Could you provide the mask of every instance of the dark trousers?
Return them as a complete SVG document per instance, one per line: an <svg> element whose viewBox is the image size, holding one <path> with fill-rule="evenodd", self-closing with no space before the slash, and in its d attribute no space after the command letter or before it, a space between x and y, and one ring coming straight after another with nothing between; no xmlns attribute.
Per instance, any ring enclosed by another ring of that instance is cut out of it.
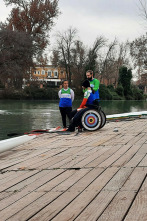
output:
<svg viewBox="0 0 147 221"><path fill-rule="evenodd" d="M72 107L59 107L59 108L62 118L63 127L66 128L67 124L66 126L66 115L70 121L71 117L71 115Z"/></svg>
<svg viewBox="0 0 147 221"><path fill-rule="evenodd" d="M88 108L81 109L80 111L76 111L78 110L76 109L71 112L71 116L72 120L69 126L68 131L75 131L75 127L78 126L82 126L81 123L81 119L82 115L90 108L86 107Z"/></svg>

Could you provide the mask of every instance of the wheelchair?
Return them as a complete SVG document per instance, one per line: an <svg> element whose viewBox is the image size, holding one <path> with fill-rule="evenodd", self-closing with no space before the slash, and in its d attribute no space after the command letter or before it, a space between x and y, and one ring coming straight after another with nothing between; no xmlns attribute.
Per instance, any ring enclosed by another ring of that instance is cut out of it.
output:
<svg viewBox="0 0 147 221"><path fill-rule="evenodd" d="M104 112L102 111L100 106L98 105L87 105L89 106L79 112L78 115L78 116L75 122L76 126L80 126L78 127L83 128L89 131L93 131L103 128L106 123L106 116Z"/></svg>

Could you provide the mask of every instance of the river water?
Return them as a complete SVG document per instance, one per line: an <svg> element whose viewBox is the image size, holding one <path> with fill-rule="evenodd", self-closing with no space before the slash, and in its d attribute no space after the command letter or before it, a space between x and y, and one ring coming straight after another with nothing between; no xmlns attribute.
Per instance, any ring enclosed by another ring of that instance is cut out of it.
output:
<svg viewBox="0 0 147 221"><path fill-rule="evenodd" d="M62 126L62 123L58 105L58 101L39 101L33 100L29 101L9 100L0 100L0 140L10 138L6 135L10 133L14 133L23 134L24 132L28 132L35 129L47 129L52 128L58 126ZM106 114L107 115L112 114L132 112L141 111L146 111L147 109L147 101L101 101L100 104L102 108L102 109ZM78 107L81 102L82 101L74 101L73 104L73 109Z"/></svg>

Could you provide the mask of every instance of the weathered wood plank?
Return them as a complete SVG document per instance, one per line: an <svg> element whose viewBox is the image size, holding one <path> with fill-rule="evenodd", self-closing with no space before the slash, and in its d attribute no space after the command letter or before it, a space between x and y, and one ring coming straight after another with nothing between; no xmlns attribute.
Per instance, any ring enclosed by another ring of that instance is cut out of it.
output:
<svg viewBox="0 0 147 221"><path fill-rule="evenodd" d="M18 220L25 221L30 218L35 214L39 212L39 211L45 207L53 201L60 195L62 194L59 192L49 192L45 194L38 198L29 205L28 205L25 207L21 209L19 206L20 210L16 213L12 213L8 219L7 220L13 221L14 219L14 221Z"/></svg>
<svg viewBox="0 0 147 221"><path fill-rule="evenodd" d="M61 170L58 170L54 171L48 171L48 173L44 174L44 171L40 172L40 177L31 183L27 186L23 186L25 187L19 191L17 191L18 189L17 185L14 186L14 192L8 192L10 196L2 200L0 204L0 210L1 210L9 206L14 203L32 192L35 191L43 185L50 182L50 181L58 176L59 176L65 171ZM11 188L7 190L12 190ZM58 184L59 183L55 184L58 185Z"/></svg>
<svg viewBox="0 0 147 221"><path fill-rule="evenodd" d="M20 176L19 174L19 177L12 179L10 183L10 181L8 181L4 184L0 186L0 192L1 192L5 190L18 183L28 178L29 177L30 177L38 172L39 171L29 171L25 172L23 170Z"/></svg>
<svg viewBox="0 0 147 221"><path fill-rule="evenodd" d="M133 168L121 168L114 176L105 187L104 190L115 191L119 191L129 177L133 170Z"/></svg>
<svg viewBox="0 0 147 221"><path fill-rule="evenodd" d="M147 178L146 178L142 186L135 199L124 220L127 221L133 221L131 220L135 221L137 220L142 221L146 221L147 219Z"/></svg>
<svg viewBox="0 0 147 221"><path fill-rule="evenodd" d="M120 191L114 198L110 203L107 208L103 211L102 215L99 216L97 220L100 221L107 221L105 220L114 221L122 221L124 216L132 202L135 195L135 192L125 191Z"/></svg>
<svg viewBox="0 0 147 221"><path fill-rule="evenodd" d="M97 219L109 204L115 195L117 193L114 191L101 191L92 202L89 203L86 208L82 211L82 209L81 208L82 213L80 213L80 215L75 211L75 213L77 217L76 219L75 217L75 221L92 221L97 220ZM68 214L67 215L68 218L70 213ZM80 206L78 203L79 209L80 207ZM76 205L74 208L74 211L75 209ZM54 218L58 218L58 216ZM68 219L71 220L73 219ZM81 202L77 202L79 203ZM62 213L61 214L62 216Z"/></svg>
<svg viewBox="0 0 147 221"><path fill-rule="evenodd" d="M97 178L92 181L87 179L87 183L83 182L83 178L85 181L86 176L85 176L72 186L69 189L70 185L71 185L70 182L61 184L61 185L54 189L54 191L65 191L58 199L50 204L33 217L32 218L31 220L49 220L53 218L54 217L65 208L70 203L74 202L73 200L81 194L81 192L77 191L77 188L80 184L80 187L83 183L83 187L82 192L85 191L84 194L88 195L92 197L93 195L93 197L99 193L101 189L105 186L109 180L111 176L111 179L118 169L119 168L109 168L101 174ZM69 188L67 192L67 188ZM73 205L72 203L72 207L73 209ZM92 196L91 195L90 193L92 193ZM86 187L84 185L85 183ZM72 213L72 211L69 212Z"/></svg>
<svg viewBox="0 0 147 221"><path fill-rule="evenodd" d="M4 221L16 213L20 210L22 209L38 198L44 194L41 192L33 192L29 194L23 198L21 200L17 201L11 205L7 207L0 212L1 217L1 221Z"/></svg>
<svg viewBox="0 0 147 221"><path fill-rule="evenodd" d="M147 153L139 164L138 166L141 167L147 167Z"/></svg>
<svg viewBox="0 0 147 221"><path fill-rule="evenodd" d="M57 220L64 221L66 216L66 220L74 220L81 212L85 208L92 202L90 201L94 201L97 204L92 204L94 208L92 209L96 209L97 213L96 211L97 214L98 215L100 211L98 213L97 208L100 202L98 204L98 200L102 201L102 199L105 200L104 204L102 208L105 208L108 203L110 202L116 193L115 190L113 193L112 191L108 193L107 191L102 191L98 196L97 193L97 189L93 189L93 190L89 192L90 191L85 191L81 194L75 199L65 208L54 218L52 219L55 221L59 221ZM94 211L94 214L90 214L93 216L94 219L95 214L96 215ZM96 202L95 198L98 198L97 200ZM87 220L89 221L89 217ZM83 219L84 218L80 219L83 220ZM70 210L70 214L69 212ZM93 218L92 220L94 220ZM105 204L105 207L104 206Z"/></svg>
<svg viewBox="0 0 147 221"><path fill-rule="evenodd" d="M137 192L142 184L143 181L147 173L147 169L143 168L138 168L138 167L134 169L131 174L128 178L126 182L124 184L121 189L121 191L132 191Z"/></svg>
<svg viewBox="0 0 147 221"><path fill-rule="evenodd" d="M84 166L87 168L92 167L99 167L99 164L106 160L111 156L118 150L123 146L119 145L116 145L118 146L113 147L115 146L109 146L110 149L109 149L103 154L94 160Z"/></svg>

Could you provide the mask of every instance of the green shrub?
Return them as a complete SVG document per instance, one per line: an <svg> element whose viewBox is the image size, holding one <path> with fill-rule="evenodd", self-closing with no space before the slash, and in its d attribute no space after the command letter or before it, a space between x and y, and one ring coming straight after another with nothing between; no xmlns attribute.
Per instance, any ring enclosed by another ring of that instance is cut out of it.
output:
<svg viewBox="0 0 147 221"><path fill-rule="evenodd" d="M116 91L115 90L113 85L108 85L107 87L110 91L114 92L112 91Z"/></svg>
<svg viewBox="0 0 147 221"><path fill-rule="evenodd" d="M118 85L116 89L115 88L116 93L120 96L124 96L124 90L122 86L123 85Z"/></svg>
<svg viewBox="0 0 147 221"><path fill-rule="evenodd" d="M112 100L121 100L124 99L115 92L115 90L113 93L111 90Z"/></svg>
<svg viewBox="0 0 147 221"><path fill-rule="evenodd" d="M100 95L100 99L103 100L112 100L112 96L109 89L104 85L102 84L100 84L99 93Z"/></svg>
<svg viewBox="0 0 147 221"><path fill-rule="evenodd" d="M45 99L54 100L58 99L58 88L48 88L50 87L44 88L39 88L35 86L32 87L31 85L30 87L26 87L24 90L24 98L31 99Z"/></svg>
<svg viewBox="0 0 147 221"><path fill-rule="evenodd" d="M132 96L129 94L128 94L125 96L126 100L134 100L133 96Z"/></svg>
<svg viewBox="0 0 147 221"><path fill-rule="evenodd" d="M138 87L134 85L132 86L132 90L133 98L136 100L143 100L144 99L143 92L143 91L138 88Z"/></svg>
<svg viewBox="0 0 147 221"><path fill-rule="evenodd" d="M6 87L3 85L1 81L0 82L0 88L3 89Z"/></svg>

